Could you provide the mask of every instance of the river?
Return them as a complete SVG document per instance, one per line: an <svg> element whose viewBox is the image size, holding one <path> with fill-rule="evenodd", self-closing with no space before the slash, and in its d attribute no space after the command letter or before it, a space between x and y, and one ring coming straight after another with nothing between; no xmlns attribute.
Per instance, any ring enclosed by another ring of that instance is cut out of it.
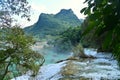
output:
<svg viewBox="0 0 120 80"><path fill-rule="evenodd" d="M117 64L117 61L112 57L111 53L103 53L101 52L97 53L95 49L84 49L86 55L91 55L97 58L93 59L89 58L84 59L74 60L66 60L64 59L66 59L71 56L71 53L63 54L65 53L56 53L52 50L49 50L51 49L44 47L49 45L45 44L44 46L40 46L40 44L35 44L37 45L33 46L33 49L43 54L46 60L45 64L41 67L37 76L33 78L34 77L30 77L31 72L26 72L28 73L11 80L32 80L30 79L35 80L116 80L120 79L120 72L119 68ZM57 63L56 62L60 60L65 60L65 61L64 61Z"/></svg>

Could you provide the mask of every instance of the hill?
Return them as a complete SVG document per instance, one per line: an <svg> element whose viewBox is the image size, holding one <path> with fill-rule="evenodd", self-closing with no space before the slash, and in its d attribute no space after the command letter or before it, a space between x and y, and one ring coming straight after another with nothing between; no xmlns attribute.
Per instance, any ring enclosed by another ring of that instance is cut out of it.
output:
<svg viewBox="0 0 120 80"><path fill-rule="evenodd" d="M56 14L51 14L41 13L37 22L31 26L29 26L25 28L24 27L24 31L28 34L30 34L39 38L47 38L45 37L49 35L54 36L60 33L61 32L62 32L70 27L74 27L79 26L81 25L82 21L83 20L79 19L78 18L71 9L62 9L61 11Z"/></svg>

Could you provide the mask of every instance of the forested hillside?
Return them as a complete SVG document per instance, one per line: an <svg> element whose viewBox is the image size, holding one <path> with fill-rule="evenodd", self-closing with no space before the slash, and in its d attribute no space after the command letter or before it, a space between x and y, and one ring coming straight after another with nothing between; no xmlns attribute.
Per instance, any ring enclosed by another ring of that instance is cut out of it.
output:
<svg viewBox="0 0 120 80"><path fill-rule="evenodd" d="M26 33L30 34L39 38L44 38L49 35L54 36L60 33L61 32L65 31L66 30L70 27L73 27L80 26L83 20L82 19L78 19L78 18L71 9L62 9L61 11L56 14L51 14L41 13L37 22L31 26L27 27L24 29Z"/></svg>

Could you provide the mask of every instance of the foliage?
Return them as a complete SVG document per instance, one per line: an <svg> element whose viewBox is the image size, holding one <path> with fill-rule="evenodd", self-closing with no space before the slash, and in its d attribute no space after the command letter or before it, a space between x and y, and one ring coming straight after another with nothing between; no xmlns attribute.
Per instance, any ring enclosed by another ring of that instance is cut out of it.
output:
<svg viewBox="0 0 120 80"><path fill-rule="evenodd" d="M77 27L71 27L69 28L65 31L59 34L59 36L54 43L55 43L55 47L59 47L57 48L61 51L71 51L73 46L75 46L80 42L81 36L81 27L79 26Z"/></svg>
<svg viewBox="0 0 120 80"><path fill-rule="evenodd" d="M61 9L61 11L55 15L56 18L63 21L63 23L67 24L69 26L80 26L80 25L82 22L82 20L79 20L77 16L76 16L72 10L73 9L67 9L69 10L63 9Z"/></svg>
<svg viewBox="0 0 120 80"><path fill-rule="evenodd" d="M84 36L83 38L82 36L81 42L85 48L88 47L86 48L91 47L91 43L92 43L91 37L92 35L91 36L89 31L89 34ZM88 25L88 19L87 17L81 25L81 33L83 34ZM91 33L92 34L92 30ZM92 44L92 46L93 46L93 45Z"/></svg>
<svg viewBox="0 0 120 80"><path fill-rule="evenodd" d="M81 42L83 46L86 48L99 48L101 44L100 40L98 41L98 38L96 38L96 36L94 36L95 29L92 29L91 31L89 31L89 34L85 35L81 38ZM81 34L83 34L86 29L88 27L89 20L88 17L84 20L84 22L81 24ZM93 37L94 36L94 37Z"/></svg>
<svg viewBox="0 0 120 80"><path fill-rule="evenodd" d="M59 13L55 14L46 14L44 13L40 14L40 16L38 20L34 25L24 28L25 32L29 34L33 34L32 35L37 37L40 38L46 38L47 35L55 36L59 34L59 33L64 31L68 29L69 27L74 26L80 26L81 24L81 22L73 12L70 8L70 10L62 9Z"/></svg>
<svg viewBox="0 0 120 80"><path fill-rule="evenodd" d="M60 34L62 39L65 41L70 41L72 45L75 45L80 42L81 34L81 27L79 26L75 27L71 27L65 31Z"/></svg>
<svg viewBox="0 0 120 80"><path fill-rule="evenodd" d="M95 29L94 35L98 37L99 39L99 37L103 37L103 41L102 46L103 49L111 49L111 50L113 53L113 55L118 61L120 64L120 54L119 56L120 47L119 42L120 44L120 36L119 38L120 32L120 1L118 0L87 0L84 2L88 4L88 7L83 8L81 11L82 12L86 15L88 15L89 20L90 18L89 22L88 27L83 34L84 35L88 33L93 29Z"/></svg>
<svg viewBox="0 0 120 80"><path fill-rule="evenodd" d="M28 19L29 21L29 16L31 15L27 14L31 12L29 12L30 10L30 6L29 6L27 1L25 0L0 0L0 27L11 27L11 23L14 21L15 21L13 17L13 15L21 15L21 17L24 17Z"/></svg>
<svg viewBox="0 0 120 80"><path fill-rule="evenodd" d="M14 20L15 22L14 15L15 15L23 17L28 19L29 20L30 20L29 17L30 6L29 6L27 1L25 0L0 0L0 80L7 80L11 78L15 77L22 74L23 73L29 70L31 70L33 71L33 75L37 74L37 72L40 66L43 64L44 60L43 56L31 50L30 46L32 45L34 41L33 42L32 37L26 36L25 37L24 33L21 28L20 28L16 26L13 27L12 24Z"/></svg>
<svg viewBox="0 0 120 80"><path fill-rule="evenodd" d="M0 47L1 45L0 54L1 54L0 57L0 73L1 71L0 75L0 77L1 75L0 80L7 79L9 79L16 76L20 75L25 72L29 70L32 70L34 75L39 71L39 67L43 64L44 60L43 56L31 50L30 45L31 47L34 42L31 37L27 36L25 36L23 30L18 27L13 27L11 28L3 28L1 29L1 33L0 37L1 41Z"/></svg>

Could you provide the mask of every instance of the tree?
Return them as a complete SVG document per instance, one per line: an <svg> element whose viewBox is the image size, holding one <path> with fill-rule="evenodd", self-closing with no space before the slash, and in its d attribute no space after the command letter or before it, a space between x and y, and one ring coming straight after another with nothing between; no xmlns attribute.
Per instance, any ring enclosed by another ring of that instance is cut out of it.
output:
<svg viewBox="0 0 120 80"><path fill-rule="evenodd" d="M29 15L30 12L30 6L27 1L28 0L0 0L0 27L10 27L12 22L16 20L13 18L13 15L17 15L28 19L29 21L30 19L29 20L30 14Z"/></svg>
<svg viewBox="0 0 120 80"><path fill-rule="evenodd" d="M16 15L26 18L29 20L29 12L30 6L29 6L27 1L25 0L0 0L0 80L7 80L14 77L18 76L25 72L32 69L33 75L36 75L39 70L39 67L44 63L44 59L42 55L39 54L34 51L32 51L31 47L29 47L33 45L34 41L31 37L24 35L24 33L22 29L18 26L12 26L12 22L15 20L13 16Z"/></svg>
<svg viewBox="0 0 120 80"><path fill-rule="evenodd" d="M88 33L90 34L84 35L85 36L81 38L81 42L83 46L83 47L88 48L96 48L97 47L98 49L98 45L96 43L96 39L98 38L94 37L96 36L92 37L95 30L93 29ZM89 22L88 16L84 21L81 26L81 33L82 35L88 26L88 22Z"/></svg>
<svg viewBox="0 0 120 80"><path fill-rule="evenodd" d="M57 39L56 39L54 43L55 43L55 47L56 47L58 51L62 52L60 51L62 51L66 52L64 51L69 52L72 50L72 47L77 45L80 41L81 37L81 27L79 26L76 27L71 27L64 31L59 34Z"/></svg>
<svg viewBox="0 0 120 80"><path fill-rule="evenodd" d="M12 74L14 77L20 75L25 72L29 70L32 70L34 75L36 75L39 70L39 67L43 64L44 60L43 56L31 50L30 46L32 46L33 42L32 38L28 36L25 36L23 30L21 28L17 27L13 27L11 28L3 28L2 30L2 34L0 35L1 39L1 44L0 46L2 47L0 51L1 55L0 56L0 72L1 70L0 77L1 75L0 80L10 78L12 78Z"/></svg>
<svg viewBox="0 0 120 80"><path fill-rule="evenodd" d="M101 47L103 49L110 49L112 51L113 55L118 61L120 64L120 54L119 56L120 50L120 36L119 38L120 32L120 1L118 0L87 0L84 2L88 4L88 7L83 8L81 11L81 13L85 13L83 14L88 15L89 21L88 26L84 33L82 34L84 35L88 33L92 30L94 29L95 30L94 32L94 36L98 36L96 37L98 38L102 37L103 39Z"/></svg>
<svg viewBox="0 0 120 80"><path fill-rule="evenodd" d="M69 28L65 31L60 34L55 43L55 48L57 45L58 50L66 52L64 51L69 52L71 52L72 50L73 54L71 58L73 57L74 58L79 58L77 59L82 58L93 58L93 56L88 56L84 53L84 49L82 45L80 44L81 38L81 26L76 26L78 27L71 27Z"/></svg>

